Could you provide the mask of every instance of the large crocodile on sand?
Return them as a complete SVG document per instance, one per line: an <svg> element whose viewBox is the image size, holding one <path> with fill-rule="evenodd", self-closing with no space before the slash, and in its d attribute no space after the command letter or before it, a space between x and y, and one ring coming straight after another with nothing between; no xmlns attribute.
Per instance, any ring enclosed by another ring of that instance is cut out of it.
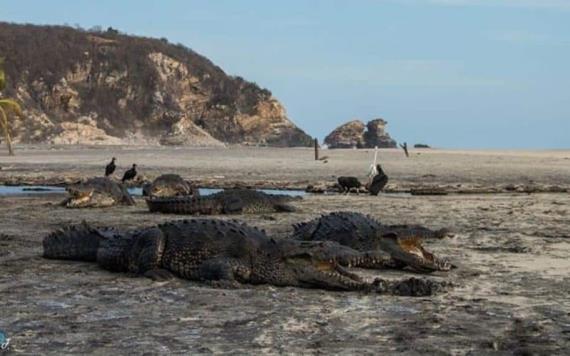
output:
<svg viewBox="0 0 570 356"><path fill-rule="evenodd" d="M217 286L238 286L242 284L270 284L278 286L291 286L334 290L361 291L399 295L431 295L444 284L424 279L412 278L395 281L377 279L372 282L365 281L355 274L340 266L337 260L351 261L371 259L372 257L333 242L300 241L291 239L276 240L267 236L263 231L240 222L209 219L192 219L166 223L151 227L124 232L110 228L102 229L91 227L85 223L66 227L50 234L43 239L44 258L90 261L95 262L101 267L111 271L134 273L156 279L170 278L172 274L185 279L209 282Z"/></svg>
<svg viewBox="0 0 570 356"><path fill-rule="evenodd" d="M309 221L294 225L294 232L293 237L299 240L310 241L333 241L361 252L370 253L377 253L386 252L386 257L381 264L375 264L371 265L367 262L359 265L360 267L373 268L380 268L387 267L398 268L407 267L419 272L447 271L454 267L446 260L438 258L424 248L421 244L421 239L432 238L442 238L450 234L448 229L433 230L417 225L384 225L372 217L356 212L334 212Z"/></svg>
<svg viewBox="0 0 570 356"><path fill-rule="evenodd" d="M182 177L176 174L165 174L158 177L152 182L143 186L143 196L152 197L150 198L159 197L191 196L199 196L198 189L189 181L184 180Z"/></svg>
<svg viewBox="0 0 570 356"><path fill-rule="evenodd" d="M243 189L232 189L223 191L207 196L191 197L149 198L146 201L150 212L157 212L175 214L208 215L223 214L258 214L278 212L292 212L296 209L287 203L293 200L302 198L283 195L269 194L255 190Z"/></svg>
<svg viewBox="0 0 570 356"><path fill-rule="evenodd" d="M123 205L134 205L135 203L127 190L123 185L105 177L92 178L84 182L68 186L66 190L70 196L62 202L62 205L71 208L105 207L122 204Z"/></svg>

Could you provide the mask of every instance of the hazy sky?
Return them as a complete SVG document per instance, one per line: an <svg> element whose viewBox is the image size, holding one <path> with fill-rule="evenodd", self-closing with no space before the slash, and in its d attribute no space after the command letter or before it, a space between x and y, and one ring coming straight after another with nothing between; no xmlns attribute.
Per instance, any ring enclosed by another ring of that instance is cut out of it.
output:
<svg viewBox="0 0 570 356"><path fill-rule="evenodd" d="M428 143L439 147L570 148L570 0L287 0L277 1L261 0L145 1L141 0L105 1L64 0L34 1L1 1L0 20L21 23L79 25L86 28L98 25L114 27L126 33L168 38L173 43L181 43L208 57L230 74L241 76L271 90L286 107L290 118L311 135L322 138L335 127L351 118L370 119L383 116L389 123L389 132L399 141Z"/></svg>

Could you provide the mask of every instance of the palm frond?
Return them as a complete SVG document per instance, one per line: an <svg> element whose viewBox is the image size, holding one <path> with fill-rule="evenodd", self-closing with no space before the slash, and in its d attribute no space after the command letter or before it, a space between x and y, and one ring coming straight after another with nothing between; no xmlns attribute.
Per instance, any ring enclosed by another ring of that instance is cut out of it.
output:
<svg viewBox="0 0 570 356"><path fill-rule="evenodd" d="M8 121L6 113L4 109L0 106L0 120L2 125L1 125L4 132L4 137L5 135L6 142L8 149L9 155L14 155L14 154L11 143L11 139Z"/></svg>
<svg viewBox="0 0 570 356"><path fill-rule="evenodd" d="M21 117L23 117L23 113L21 108L19 104L14 100L10 99L0 99L0 107L4 109L5 111L8 110L12 112Z"/></svg>

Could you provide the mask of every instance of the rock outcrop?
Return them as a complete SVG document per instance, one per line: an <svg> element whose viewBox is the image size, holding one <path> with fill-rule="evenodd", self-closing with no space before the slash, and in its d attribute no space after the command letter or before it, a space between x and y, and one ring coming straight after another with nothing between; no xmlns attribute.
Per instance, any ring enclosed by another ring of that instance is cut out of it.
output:
<svg viewBox="0 0 570 356"><path fill-rule="evenodd" d="M390 136L385 130L387 123L384 119L379 118L369 121L367 124L367 130L364 134L365 147L372 148L376 146L380 148L393 148L397 147L397 142L393 139Z"/></svg>
<svg viewBox="0 0 570 356"><path fill-rule="evenodd" d="M330 149L331 148L345 148L362 147L364 144L364 134L366 126L362 121L358 120L352 120L338 127L334 130L325 138L324 143L328 145Z"/></svg>
<svg viewBox="0 0 570 356"><path fill-rule="evenodd" d="M22 104L26 118L24 122L15 122L13 126L15 142L82 143L126 144L131 143L176 145L221 146L228 144L287 146L310 146L313 140L290 121L283 106L272 96L271 92L241 78L229 76L206 58L181 45L172 45L167 40L121 35L115 29L87 31L57 26L37 26L0 23L0 53L5 59L4 67L8 85L4 94L18 99Z"/></svg>
<svg viewBox="0 0 570 356"><path fill-rule="evenodd" d="M334 130L326 137L324 142L331 148L372 148L376 147L383 148L393 148L397 147L397 142L391 138L389 134L385 131L386 121L380 118L369 121L366 125L361 120L352 120L338 127Z"/></svg>

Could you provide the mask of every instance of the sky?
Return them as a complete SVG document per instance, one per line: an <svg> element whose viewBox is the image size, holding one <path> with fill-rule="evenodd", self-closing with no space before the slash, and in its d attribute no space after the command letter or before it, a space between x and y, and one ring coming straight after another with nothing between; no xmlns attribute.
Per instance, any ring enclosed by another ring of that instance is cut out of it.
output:
<svg viewBox="0 0 570 356"><path fill-rule="evenodd" d="M310 135L321 139L341 123L357 118L366 121L380 117L388 121L388 131L396 140L448 148L570 148L570 0L202 0L151 1L147 0L86 0L14 1L0 0L0 21L39 24L65 24L86 28L111 26L125 33L154 37L164 37L173 43L181 43L212 60L229 74L241 76L271 90L275 97L284 104L290 118Z"/></svg>

